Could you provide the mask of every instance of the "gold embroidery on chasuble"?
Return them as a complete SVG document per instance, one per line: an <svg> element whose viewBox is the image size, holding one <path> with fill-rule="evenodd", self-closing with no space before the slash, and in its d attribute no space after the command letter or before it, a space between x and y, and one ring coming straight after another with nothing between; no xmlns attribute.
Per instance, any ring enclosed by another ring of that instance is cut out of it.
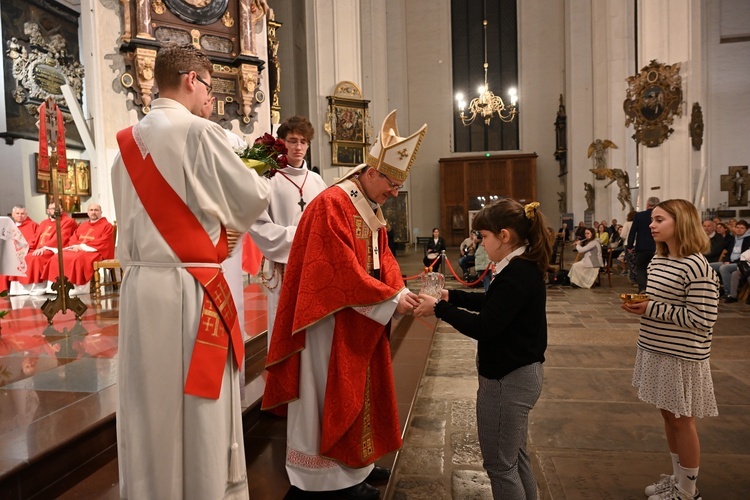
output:
<svg viewBox="0 0 750 500"><path fill-rule="evenodd" d="M52 227L47 227L40 236L40 242L45 241L51 238L52 232L56 230L54 226L50 226Z"/></svg>
<svg viewBox="0 0 750 500"><path fill-rule="evenodd" d="M94 229L90 228L85 235L80 236L79 238L83 243L87 243L92 240L97 239L92 234Z"/></svg>
<svg viewBox="0 0 750 500"><path fill-rule="evenodd" d="M372 231L360 215L354 215L355 235L357 239L363 240L366 246L367 259L366 266L366 271L369 275L373 275L374 268L373 259Z"/></svg>
<svg viewBox="0 0 750 500"><path fill-rule="evenodd" d="M372 426L371 390L370 379L370 369L368 366L366 377L365 394L363 408L362 436L361 441L361 459L363 462L368 460L374 453L374 446Z"/></svg>

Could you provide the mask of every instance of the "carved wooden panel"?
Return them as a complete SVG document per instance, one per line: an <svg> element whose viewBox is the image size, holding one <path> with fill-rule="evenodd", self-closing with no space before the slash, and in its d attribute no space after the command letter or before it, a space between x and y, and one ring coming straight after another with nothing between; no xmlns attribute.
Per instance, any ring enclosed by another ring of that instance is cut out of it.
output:
<svg viewBox="0 0 750 500"><path fill-rule="evenodd" d="M470 229L467 224L455 224L459 220L469 221L469 211L477 210L499 198L508 197L527 202L533 201L536 197L536 154L514 154L488 157L461 157L440 159L441 197L441 232L449 246L458 246L467 236Z"/></svg>

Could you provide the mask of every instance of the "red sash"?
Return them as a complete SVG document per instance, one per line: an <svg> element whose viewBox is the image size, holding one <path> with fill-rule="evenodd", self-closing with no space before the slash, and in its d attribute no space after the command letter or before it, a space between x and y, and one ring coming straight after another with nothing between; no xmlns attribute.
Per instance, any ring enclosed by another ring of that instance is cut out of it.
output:
<svg viewBox="0 0 750 500"><path fill-rule="evenodd" d="M123 161L136 192L151 220L180 261L194 263L222 263L228 253L227 235L223 225L218 243L215 247L206 231L184 202L159 172L150 154L143 158L133 135L133 126L118 132L117 138ZM187 271L203 286L204 294L197 337L194 347L185 385L184 393L205 398L218 399L220 394L229 341L231 339L235 362L239 367L245 351L237 319L237 314L228 285L220 269L205 267L186 267Z"/></svg>

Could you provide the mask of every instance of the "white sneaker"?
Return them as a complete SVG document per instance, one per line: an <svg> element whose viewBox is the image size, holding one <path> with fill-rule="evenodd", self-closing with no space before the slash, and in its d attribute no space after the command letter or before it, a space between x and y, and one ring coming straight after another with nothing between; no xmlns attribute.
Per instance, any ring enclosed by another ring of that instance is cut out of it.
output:
<svg viewBox="0 0 750 500"><path fill-rule="evenodd" d="M675 483L676 479L674 475L663 475L662 473L660 480L646 487L644 491L645 495L650 497L651 496L660 494L666 491L670 491Z"/></svg>
<svg viewBox="0 0 750 500"><path fill-rule="evenodd" d="M677 484L673 484L670 489L659 494L653 495L648 497L648 500L703 500L697 488L694 495L685 492L679 488Z"/></svg>

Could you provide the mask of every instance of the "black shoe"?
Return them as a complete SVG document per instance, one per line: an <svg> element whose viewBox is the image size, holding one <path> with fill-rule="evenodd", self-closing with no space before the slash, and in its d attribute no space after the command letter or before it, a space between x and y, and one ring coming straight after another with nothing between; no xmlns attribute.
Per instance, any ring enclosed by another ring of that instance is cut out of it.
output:
<svg viewBox="0 0 750 500"><path fill-rule="evenodd" d="M384 481L389 479L391 475L391 470L387 468L381 467L375 464L374 468L368 476L367 475L366 481L373 482Z"/></svg>
<svg viewBox="0 0 750 500"><path fill-rule="evenodd" d="M337 492L339 497L352 500L377 500L380 496L380 491L374 487L365 482L362 482L358 484L345 489L340 490Z"/></svg>
<svg viewBox="0 0 750 500"><path fill-rule="evenodd" d="M734 297L728 296L724 299L725 304L726 303L734 303L738 302L738 299Z"/></svg>

